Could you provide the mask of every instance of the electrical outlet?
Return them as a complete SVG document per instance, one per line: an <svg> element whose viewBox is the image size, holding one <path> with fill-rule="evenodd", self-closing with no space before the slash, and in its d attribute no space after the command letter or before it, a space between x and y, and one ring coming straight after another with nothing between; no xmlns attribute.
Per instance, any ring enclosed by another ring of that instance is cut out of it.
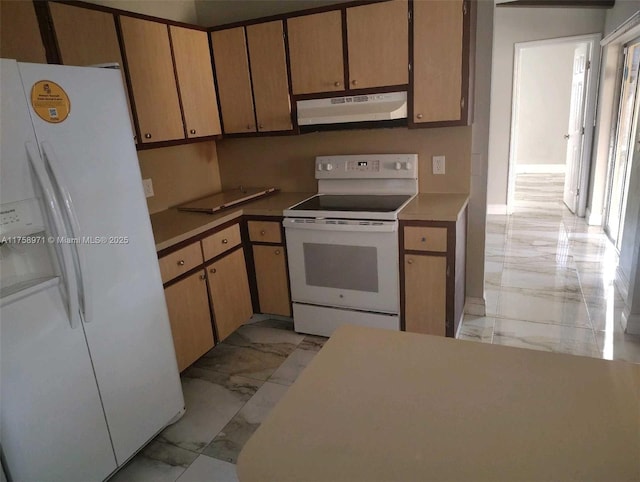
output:
<svg viewBox="0 0 640 482"><path fill-rule="evenodd" d="M144 192L146 198L153 197L154 195L152 180L151 178L147 179L142 180Z"/></svg>
<svg viewBox="0 0 640 482"><path fill-rule="evenodd" d="M444 175L445 173L445 156L443 155L441 156L433 156L432 160L433 164L433 174L436 175Z"/></svg>

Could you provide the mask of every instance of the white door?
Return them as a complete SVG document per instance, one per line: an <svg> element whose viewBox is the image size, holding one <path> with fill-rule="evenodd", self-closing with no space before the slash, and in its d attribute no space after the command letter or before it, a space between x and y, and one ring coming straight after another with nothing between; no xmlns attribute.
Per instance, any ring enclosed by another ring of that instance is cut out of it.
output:
<svg viewBox="0 0 640 482"><path fill-rule="evenodd" d="M586 98L586 89L588 72L589 50L589 43L579 45L574 51L573 73L568 131L565 137L567 141L565 186L563 200L571 212L575 213L577 207L584 138L584 118Z"/></svg>

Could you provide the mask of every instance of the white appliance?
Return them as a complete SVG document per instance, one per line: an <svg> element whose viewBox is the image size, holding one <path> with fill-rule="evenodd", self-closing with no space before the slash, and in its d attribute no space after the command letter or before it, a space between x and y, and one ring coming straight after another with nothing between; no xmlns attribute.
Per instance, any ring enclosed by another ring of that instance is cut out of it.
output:
<svg viewBox="0 0 640 482"><path fill-rule="evenodd" d="M299 332L328 336L338 327L346 323L400 330L398 213L418 192L417 155L413 154L388 155L325 156L316 158L316 172L319 194L297 204L284 211L284 223L286 238L295 330Z"/></svg>
<svg viewBox="0 0 640 482"><path fill-rule="evenodd" d="M1 140L0 153L0 336L1 440L3 464L10 481L98 481L106 479L170 422L184 413L184 403L163 291L120 72L106 69L28 64L2 59L0 63Z"/></svg>
<svg viewBox="0 0 640 482"><path fill-rule="evenodd" d="M366 94L320 99L302 100L297 102L297 111L298 125L303 126L325 124L335 124L355 122L376 121L403 119L407 119L407 92L391 92L389 93Z"/></svg>

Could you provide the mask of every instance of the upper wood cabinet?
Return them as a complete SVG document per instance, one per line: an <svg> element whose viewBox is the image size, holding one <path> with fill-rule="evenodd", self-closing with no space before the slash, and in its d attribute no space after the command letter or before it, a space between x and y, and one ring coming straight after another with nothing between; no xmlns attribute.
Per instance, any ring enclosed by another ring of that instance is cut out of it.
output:
<svg viewBox="0 0 640 482"><path fill-rule="evenodd" d="M33 2L29 1L12 1L2 0L0 4L0 57L12 59L22 62L47 63L46 52L42 40Z"/></svg>
<svg viewBox="0 0 640 482"><path fill-rule="evenodd" d="M170 31L176 71L184 115L186 134L188 138L216 135L221 133L220 122L210 54L208 36L206 32L174 26L170 26Z"/></svg>
<svg viewBox="0 0 640 482"><path fill-rule="evenodd" d="M291 18L287 19L288 39L290 59L292 90L294 95L320 92L341 91L345 89L344 66L342 34L342 15L340 10Z"/></svg>
<svg viewBox="0 0 640 482"><path fill-rule="evenodd" d="M283 28L282 21L276 21L247 26L246 31L251 70L251 75L255 105L255 112L258 124L258 132L291 130L293 127L291 117L291 106L290 102Z"/></svg>
<svg viewBox="0 0 640 482"><path fill-rule="evenodd" d="M408 48L408 0L395 0L391 1L359 6L346 9L347 19L348 57L349 63L349 89L356 89L408 84L409 69Z"/></svg>
<svg viewBox="0 0 640 482"><path fill-rule="evenodd" d="M413 81L412 85L413 95L413 123L457 121L464 120L464 113L469 104L463 91L463 63L464 59L463 36L465 18L469 13L465 0L413 1Z"/></svg>
<svg viewBox="0 0 640 482"><path fill-rule="evenodd" d="M126 85L125 74L113 14L50 1L49 6L57 43L61 63L65 65L86 66L99 64L116 63L120 64L123 77L123 84ZM133 132L135 132L128 91L125 86L125 92L129 105L129 109Z"/></svg>
<svg viewBox="0 0 640 482"><path fill-rule="evenodd" d="M185 137L169 38L167 25L131 17L119 16L122 35L138 124L141 136L140 142L146 143L180 139Z"/></svg>
<svg viewBox="0 0 640 482"><path fill-rule="evenodd" d="M223 126L225 133L243 133L256 131L251 85L244 27L239 27L231 29L218 31L211 34L214 57L214 61L219 92Z"/></svg>

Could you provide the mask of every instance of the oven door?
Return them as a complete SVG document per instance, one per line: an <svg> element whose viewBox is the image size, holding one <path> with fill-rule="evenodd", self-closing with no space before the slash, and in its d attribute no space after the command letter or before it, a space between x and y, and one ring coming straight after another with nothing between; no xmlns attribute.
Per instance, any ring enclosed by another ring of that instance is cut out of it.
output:
<svg viewBox="0 0 640 482"><path fill-rule="evenodd" d="M370 221L319 219L288 219L284 220L291 287L292 301L325 306L341 307L359 310L395 314L399 313L398 250L398 221Z"/></svg>

